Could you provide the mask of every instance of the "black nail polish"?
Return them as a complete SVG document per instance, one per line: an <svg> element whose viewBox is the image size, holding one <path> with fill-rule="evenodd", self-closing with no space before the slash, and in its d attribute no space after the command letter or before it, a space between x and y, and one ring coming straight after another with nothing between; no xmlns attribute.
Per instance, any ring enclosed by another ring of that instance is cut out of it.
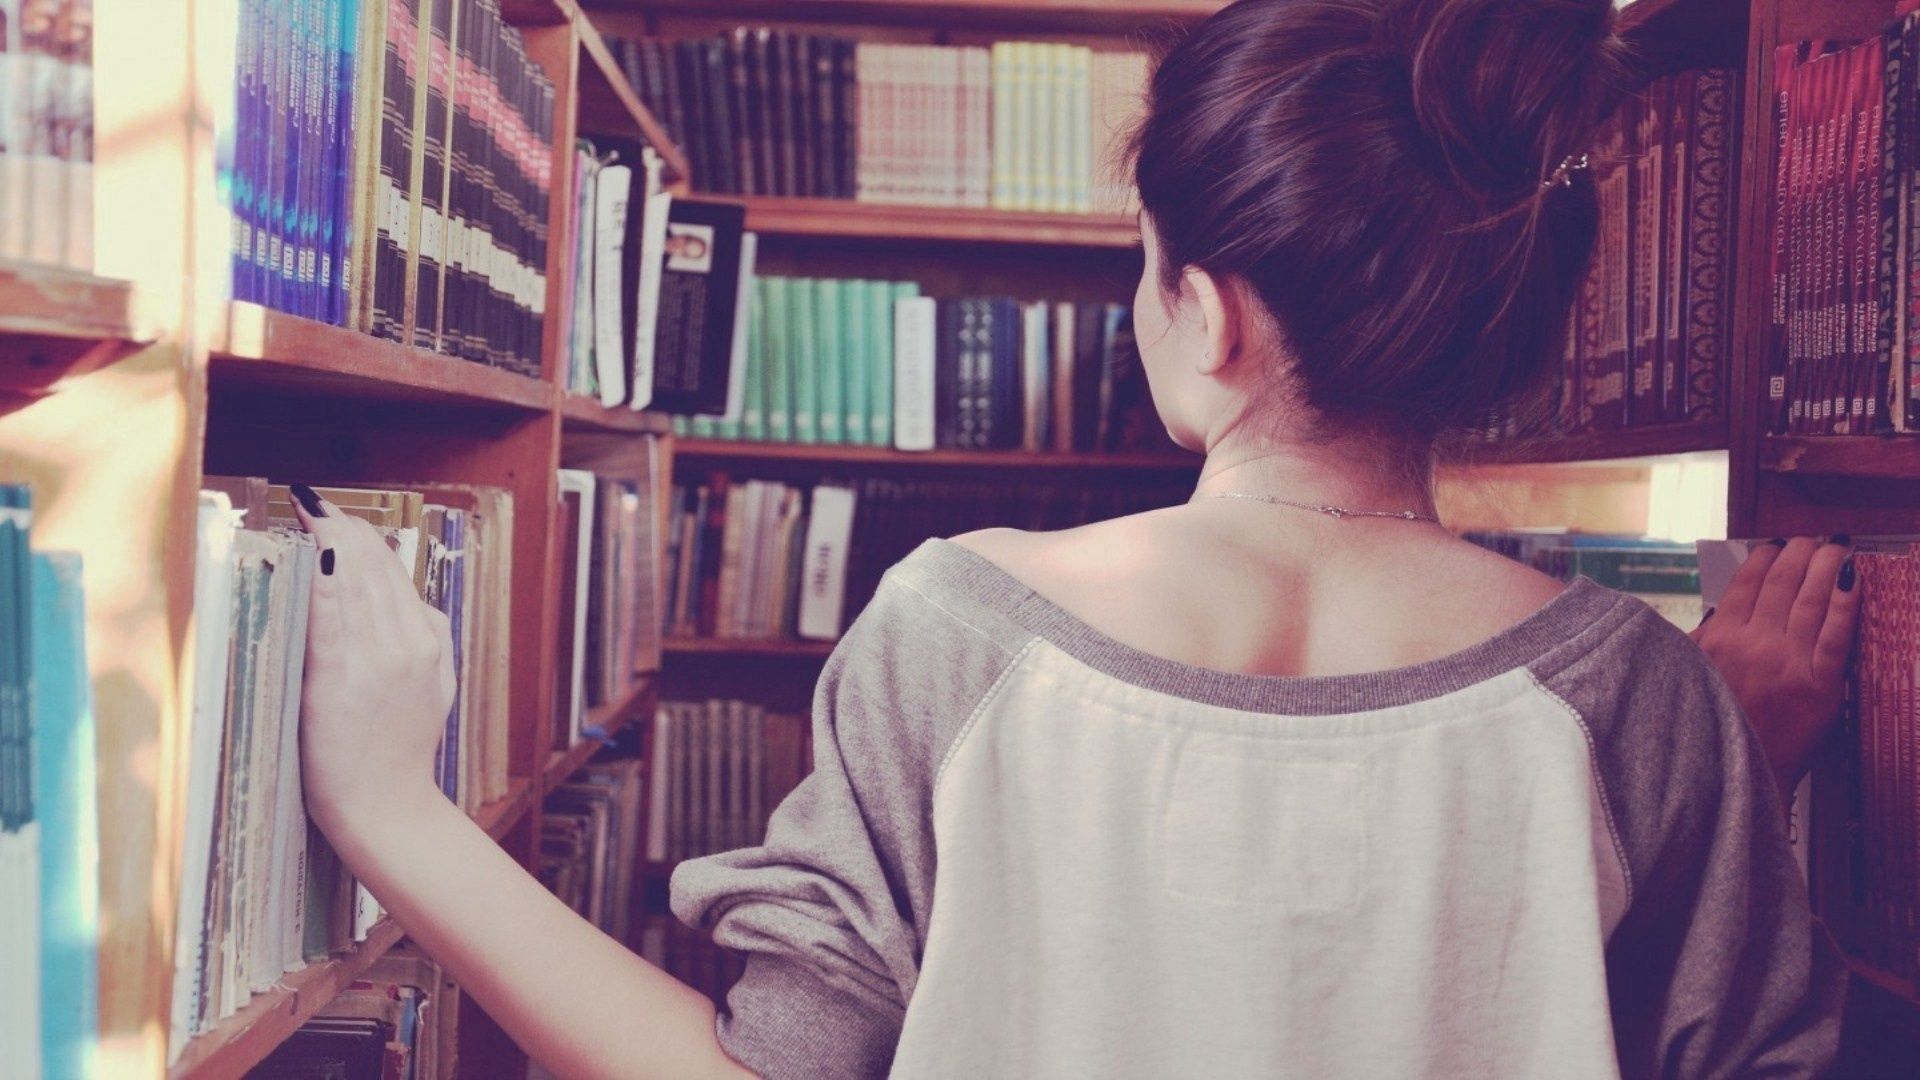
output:
<svg viewBox="0 0 1920 1080"><path fill-rule="evenodd" d="M1842 546L1851 546L1852 542L1850 534L1844 533L1829 536L1829 543Z"/></svg>
<svg viewBox="0 0 1920 1080"><path fill-rule="evenodd" d="M331 548L321 550L319 557L319 567L322 575L330 575L334 572L335 560L335 551Z"/></svg>
<svg viewBox="0 0 1920 1080"><path fill-rule="evenodd" d="M1773 538L1767 543L1780 548L1784 548L1787 544L1787 540L1783 538Z"/></svg>
<svg viewBox="0 0 1920 1080"><path fill-rule="evenodd" d="M322 517L326 515L319 496L308 485L297 483L289 485L290 493L295 497L310 516L315 517Z"/></svg>
<svg viewBox="0 0 1920 1080"><path fill-rule="evenodd" d="M1704 626L1706 622L1712 618L1715 612L1715 608L1708 608L1697 626Z"/></svg>
<svg viewBox="0 0 1920 1080"><path fill-rule="evenodd" d="M1843 564L1838 575L1838 586L1841 591L1848 592L1854 588L1856 581L1856 572L1853 559L1849 557Z"/></svg>

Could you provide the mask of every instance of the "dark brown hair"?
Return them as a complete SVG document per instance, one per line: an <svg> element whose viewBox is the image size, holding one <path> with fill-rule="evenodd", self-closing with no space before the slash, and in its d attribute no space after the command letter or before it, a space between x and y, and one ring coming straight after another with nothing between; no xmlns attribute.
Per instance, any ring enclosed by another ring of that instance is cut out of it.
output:
<svg viewBox="0 0 1920 1080"><path fill-rule="evenodd" d="M1572 297L1593 248L1598 212L1590 171L1571 171L1568 184L1544 185L1564 159L1580 153L1625 80L1610 0L1239 0L1198 25L1165 55L1150 84L1148 114L1134 140L1136 183L1163 253L1163 289L1176 289L1182 269L1195 268L1244 283L1274 316L1281 339L1298 360L1289 389L1336 430L1352 429L1424 445L1443 433L1473 426L1542 377L1563 345Z"/></svg>

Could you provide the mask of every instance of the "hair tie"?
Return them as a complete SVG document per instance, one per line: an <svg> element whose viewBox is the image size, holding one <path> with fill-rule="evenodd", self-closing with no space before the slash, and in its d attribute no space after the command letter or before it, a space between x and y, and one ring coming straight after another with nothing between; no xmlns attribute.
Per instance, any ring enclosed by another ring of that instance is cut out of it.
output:
<svg viewBox="0 0 1920 1080"><path fill-rule="evenodd" d="M1571 187L1574 172L1588 169L1590 163L1588 154L1583 153L1563 158L1541 184L1542 189L1550 189L1556 186Z"/></svg>

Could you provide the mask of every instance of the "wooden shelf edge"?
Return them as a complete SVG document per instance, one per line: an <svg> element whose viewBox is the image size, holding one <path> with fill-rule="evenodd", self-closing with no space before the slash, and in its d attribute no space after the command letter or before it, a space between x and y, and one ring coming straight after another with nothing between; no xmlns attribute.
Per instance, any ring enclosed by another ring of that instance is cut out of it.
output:
<svg viewBox="0 0 1920 1080"><path fill-rule="evenodd" d="M1769 436L1762 443L1759 465L1762 472L1794 476L1904 480L1920 480L1920 435L1828 436Z"/></svg>
<svg viewBox="0 0 1920 1080"><path fill-rule="evenodd" d="M823 444L807 444L679 438L674 441L675 458L719 461L772 462L806 462L833 465L878 465L902 467L1057 470L1105 469L1144 472L1192 473L1198 471L1202 460L1197 456L1156 453L1071 453L1008 451L899 451L889 447Z"/></svg>
<svg viewBox="0 0 1920 1080"><path fill-rule="evenodd" d="M1138 244L1138 224L1127 216L997 210L988 208L869 203L840 199L767 196L718 196L739 201L747 208L746 229L764 234L906 241L938 241L986 244L1132 249Z"/></svg>
<svg viewBox="0 0 1920 1080"><path fill-rule="evenodd" d="M633 410L624 406L607 407L595 399L563 391L560 395L560 410L563 420L568 424L601 431L642 434L668 434L671 429L670 420L662 414Z"/></svg>
<svg viewBox="0 0 1920 1080"><path fill-rule="evenodd" d="M0 334L135 342L152 339L152 333L141 326L133 283L65 268L0 259Z"/></svg>
<svg viewBox="0 0 1920 1080"><path fill-rule="evenodd" d="M1729 449L1728 429L1722 421L1702 423L1630 427L1551 438L1474 446L1445 463L1458 466L1556 464L1611 461L1725 450Z"/></svg>
<svg viewBox="0 0 1920 1080"><path fill-rule="evenodd" d="M940 28L991 25L1015 29L1084 32L1132 32L1163 25L1196 22L1224 6L1227 0L972 0L810 0L802 5L778 0L650 0L642 6L627 0L584 0L589 8L611 14L636 12L650 16L693 16L739 20L758 19L785 22L819 22Z"/></svg>
<svg viewBox="0 0 1920 1080"><path fill-rule="evenodd" d="M693 655L721 655L824 658L832 652L837 642L805 639L763 639L682 637L668 639L662 646L668 654Z"/></svg>
<svg viewBox="0 0 1920 1080"><path fill-rule="evenodd" d="M243 302L231 302L217 325L211 351L214 382L229 377L248 383L299 385L303 390L330 387L345 396L496 406L540 410L552 408L556 394L550 385L538 379Z"/></svg>
<svg viewBox="0 0 1920 1080"><path fill-rule="evenodd" d="M568 6L583 52L590 63L581 66L583 75L590 72L597 75L599 88L612 96L627 120L660 155L664 163L663 180L668 183L690 179L691 169L685 152L673 142L665 127L641 100L606 41L590 18L570 0L558 0Z"/></svg>
<svg viewBox="0 0 1920 1080"><path fill-rule="evenodd" d="M586 719L589 726L596 727L607 737L639 719L640 710L653 690L655 677L650 674L638 679L615 700L588 710ZM541 779L541 794L551 790L588 762L604 744L600 739L586 736L567 748L550 751Z"/></svg>
<svg viewBox="0 0 1920 1080"><path fill-rule="evenodd" d="M533 802L534 784L530 778L517 778L510 781L507 794L476 809L472 817L490 837L498 841L525 816Z"/></svg>
<svg viewBox="0 0 1920 1080"><path fill-rule="evenodd" d="M345 953L285 976L273 990L256 996L242 1009L189 1042L178 1061L169 1070L170 1080L207 1080L241 1076L264 1059L306 1021L320 1011L401 939L402 931L390 917L373 925L366 939Z"/></svg>

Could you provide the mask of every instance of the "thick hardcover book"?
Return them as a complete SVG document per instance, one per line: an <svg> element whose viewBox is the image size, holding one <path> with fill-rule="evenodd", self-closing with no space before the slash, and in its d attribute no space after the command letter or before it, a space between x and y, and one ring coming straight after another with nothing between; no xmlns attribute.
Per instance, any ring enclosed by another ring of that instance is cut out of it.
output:
<svg viewBox="0 0 1920 1080"><path fill-rule="evenodd" d="M1659 420L1658 315L1660 238L1658 233L1661 162L1663 157L1662 118L1656 83L1646 94L1633 100L1627 111L1629 130L1628 216L1629 232L1629 315L1627 424L1645 424Z"/></svg>
<svg viewBox="0 0 1920 1080"><path fill-rule="evenodd" d="M786 74L788 95L786 99L789 121L792 179L792 194L816 197L821 194L817 181L815 130L818 116L813 59L816 47L824 40L814 35L794 34L789 36Z"/></svg>
<svg viewBox="0 0 1920 1080"><path fill-rule="evenodd" d="M781 276L760 279L765 290L766 380L765 398L767 436L770 441L784 442L796 438L792 421L794 340L790 331L793 325L790 314L790 280Z"/></svg>
<svg viewBox="0 0 1920 1080"><path fill-rule="evenodd" d="M841 293L847 283L834 279L818 279L813 283L815 348L817 379L816 403L818 410L816 428L819 442L826 444L846 443L846 341L842 317Z"/></svg>
<svg viewBox="0 0 1920 1080"><path fill-rule="evenodd" d="M1799 58L1799 47L1789 44L1775 48L1771 120L1774 133L1774 164L1769 263L1769 335L1766 349L1768 426L1775 435L1788 429L1789 411L1787 392L1790 346L1791 254L1793 250L1793 177L1795 173L1792 97L1793 73Z"/></svg>
<svg viewBox="0 0 1920 1080"><path fill-rule="evenodd" d="M725 74L733 140L729 155L733 173L734 191L746 194L756 194L760 192L757 168L757 146L756 106L751 89L748 60L752 30L737 26L725 40Z"/></svg>
<svg viewBox="0 0 1920 1080"><path fill-rule="evenodd" d="M990 357L986 368L990 372L984 394L987 423L982 441L984 446L1001 449L1019 448L1023 435L1022 350L1025 321L1020 304L1012 298L1000 297L991 302L993 322Z"/></svg>
<svg viewBox="0 0 1920 1080"><path fill-rule="evenodd" d="M936 371L945 335L941 333L941 309L950 307L927 296L899 296L892 301L892 443L898 450L930 450L941 444L939 437Z"/></svg>
<svg viewBox="0 0 1920 1080"><path fill-rule="evenodd" d="M832 37L816 36L811 41L810 60L808 139L811 155L812 194L822 197L836 197L840 188L837 172L838 153L835 141L840 94L835 79L840 41Z"/></svg>
<svg viewBox="0 0 1920 1080"><path fill-rule="evenodd" d="M706 113L706 125L709 142L709 164L713 172L708 182L710 189L728 193L739 193L745 190L740 177L740 121L736 111L727 68L728 43L719 37L699 42L704 82L702 90Z"/></svg>
<svg viewBox="0 0 1920 1080"><path fill-rule="evenodd" d="M845 38L835 38L832 43L834 58L834 106L832 140L835 187L828 193L838 198L851 199L856 196L856 132L860 122L858 110L858 92L856 77L855 42Z"/></svg>
<svg viewBox="0 0 1920 1080"><path fill-rule="evenodd" d="M753 194L778 194L781 190L778 137L778 117L782 110L780 99L773 96L775 76L774 32L764 26L752 30L746 42L747 92L747 126L751 139L749 151L753 158Z"/></svg>
<svg viewBox="0 0 1920 1080"><path fill-rule="evenodd" d="M798 115L794 100L796 89L793 73L793 57L796 35L790 31L774 30L768 34L765 71L768 143L772 158L770 163L771 193L788 196L804 194L799 187L795 154L795 143L800 129L795 122Z"/></svg>
<svg viewBox="0 0 1920 1080"><path fill-rule="evenodd" d="M1598 429L1618 428L1624 423L1627 369L1629 261L1627 198L1629 166L1623 159L1627 145L1624 120L1618 115L1607 125L1597 153L1594 175L1603 221L1610 224L1603 230L1596 257L1599 308L1599 339L1589 357L1582 385L1591 426Z"/></svg>
<svg viewBox="0 0 1920 1080"><path fill-rule="evenodd" d="M369 333L400 341L405 335L405 308L411 212L409 193L412 187L414 78L419 47L419 20L422 0L392 0L388 6L384 45L384 67L379 118L378 167L372 211L375 223L373 261L366 267L371 303Z"/></svg>
<svg viewBox="0 0 1920 1080"><path fill-rule="evenodd" d="M1737 81L1727 69L1707 69L1689 74L1685 84L1691 96L1687 116L1690 131L1685 199L1687 247L1684 260L1685 420L1696 421L1720 415L1724 384L1729 374L1731 314L1728 302L1731 288L1735 207L1732 202L1737 141L1736 114Z"/></svg>
<svg viewBox="0 0 1920 1080"><path fill-rule="evenodd" d="M1916 16L1908 15L1885 31L1878 232L1875 273L1875 299L1878 307L1874 339L1873 386L1885 397L1887 405L1869 426L1876 434L1904 428L1904 392L1894 375L1905 347L1906 321L1903 315L1906 289L1905 266L1901 248L1908 224L1906 195L1910 181L1911 145L1904 143L1915 70L1907 45Z"/></svg>
<svg viewBox="0 0 1920 1080"><path fill-rule="evenodd" d="M420 132L420 200L416 224L417 235L414 268L409 287L412 297L411 341L417 347L440 350L444 286L443 269L448 262L446 213L449 194L449 147L452 136L450 127L456 75L453 50L457 5L453 0L435 0L429 17L426 55L422 126Z"/></svg>
<svg viewBox="0 0 1920 1080"><path fill-rule="evenodd" d="M791 364L789 373L791 434L794 442L811 444L819 441L817 422L819 393L814 293L817 282L806 278L790 278L788 282L788 330L791 340Z"/></svg>

